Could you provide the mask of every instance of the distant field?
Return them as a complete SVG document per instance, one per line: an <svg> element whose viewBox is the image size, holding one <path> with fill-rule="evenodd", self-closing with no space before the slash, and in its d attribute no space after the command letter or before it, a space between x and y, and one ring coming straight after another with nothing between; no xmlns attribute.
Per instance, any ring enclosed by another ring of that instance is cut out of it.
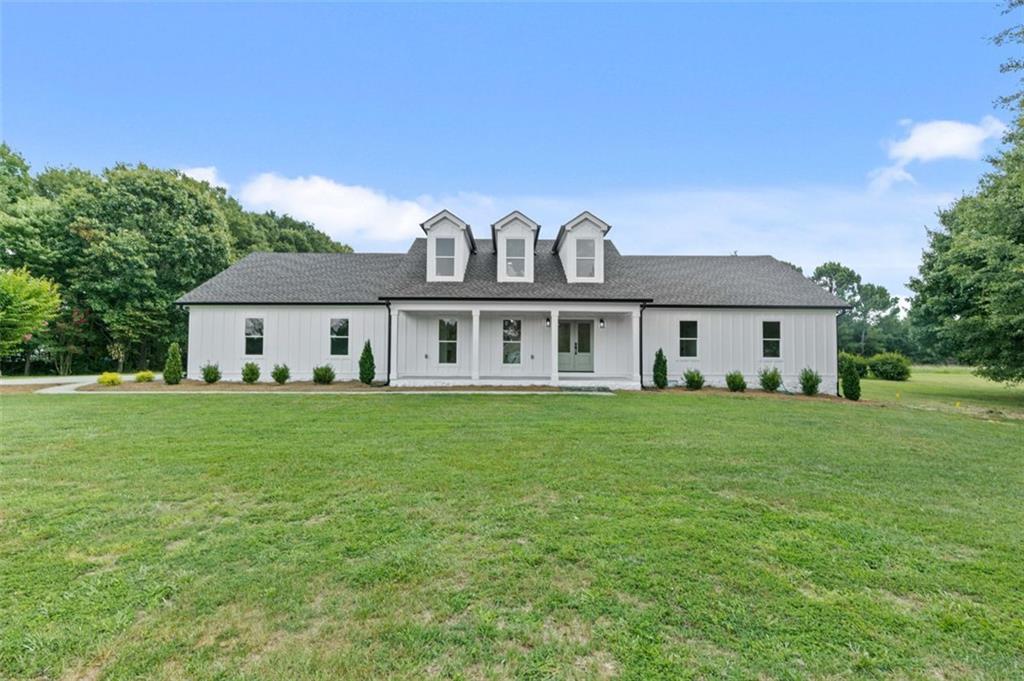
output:
<svg viewBox="0 0 1024 681"><path fill-rule="evenodd" d="M90 395L0 394L0 678L134 679L533 678L1024 678L1021 586L1024 582L1024 420L983 418L905 406L675 391L611 396ZM919 371L912 382L898 385L867 382L868 391L901 391L900 402L927 382Z"/></svg>
<svg viewBox="0 0 1024 681"><path fill-rule="evenodd" d="M991 410L999 414L1014 417L1024 417L1024 385L1009 387L1005 384L997 383L972 375L970 368L958 367L914 366L910 380L903 382L895 382L870 379L862 381L862 399L904 404L953 412L957 411L979 413Z"/></svg>

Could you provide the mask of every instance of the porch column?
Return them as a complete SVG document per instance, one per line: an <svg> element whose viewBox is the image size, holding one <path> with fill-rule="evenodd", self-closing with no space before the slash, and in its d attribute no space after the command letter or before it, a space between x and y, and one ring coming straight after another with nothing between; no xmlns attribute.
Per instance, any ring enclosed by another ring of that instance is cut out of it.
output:
<svg viewBox="0 0 1024 681"><path fill-rule="evenodd" d="M558 361L558 323L559 312L556 310L551 310L550 315L551 327L550 325L551 339L551 382L557 384L559 380Z"/></svg>
<svg viewBox="0 0 1024 681"><path fill-rule="evenodd" d="M390 317L388 321L390 330L390 347L389 352L390 354L388 382L398 378L398 318L399 312L394 309L390 309Z"/></svg>
<svg viewBox="0 0 1024 681"><path fill-rule="evenodd" d="M475 381L480 379L480 372L479 368L480 364L479 358L480 352L480 309L472 309L472 316L471 369L471 379Z"/></svg>
<svg viewBox="0 0 1024 681"><path fill-rule="evenodd" d="M639 383L642 379L642 369L641 365L642 361L641 332L640 323L641 325L640 310L635 310L631 312L632 332L632 359L633 361L631 373L633 380Z"/></svg>

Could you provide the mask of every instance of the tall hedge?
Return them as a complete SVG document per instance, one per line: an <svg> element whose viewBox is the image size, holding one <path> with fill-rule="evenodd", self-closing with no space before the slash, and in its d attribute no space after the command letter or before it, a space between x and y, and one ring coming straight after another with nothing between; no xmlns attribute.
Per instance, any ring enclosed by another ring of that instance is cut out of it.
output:
<svg viewBox="0 0 1024 681"><path fill-rule="evenodd" d="M853 363L847 363L842 365L841 372L841 383L843 396L847 399L855 401L859 400L861 395L860 375L858 371L857 366Z"/></svg>
<svg viewBox="0 0 1024 681"><path fill-rule="evenodd" d="M359 378L361 382L367 385L372 384L376 374L375 363L370 341L366 339L359 361Z"/></svg>
<svg viewBox="0 0 1024 681"><path fill-rule="evenodd" d="M183 377L181 354L178 342L172 342L168 348L166 360L163 373L163 378L165 383L173 385L180 383Z"/></svg>

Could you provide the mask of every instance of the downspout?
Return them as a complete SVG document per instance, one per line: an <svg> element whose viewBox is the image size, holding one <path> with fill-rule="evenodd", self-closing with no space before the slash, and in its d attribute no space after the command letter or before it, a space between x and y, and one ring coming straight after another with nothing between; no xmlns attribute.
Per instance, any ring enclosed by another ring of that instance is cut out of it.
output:
<svg viewBox="0 0 1024 681"><path fill-rule="evenodd" d="M834 319L835 325L836 355L836 377L837 381L836 386L836 396L840 398L840 386L841 378L839 366L840 366L839 359L838 332L838 317L846 311L842 310L836 314Z"/></svg>
<svg viewBox="0 0 1024 681"><path fill-rule="evenodd" d="M387 311L387 318L386 322L387 326L387 372L385 385L390 386L391 372L391 355L392 333L391 329L392 325L390 300L386 300L385 303Z"/></svg>
<svg viewBox="0 0 1024 681"><path fill-rule="evenodd" d="M644 388L643 379L644 359L643 361L643 313L646 307L646 303L641 303L640 306L639 333L639 347L638 351L639 361L639 374L641 391Z"/></svg>

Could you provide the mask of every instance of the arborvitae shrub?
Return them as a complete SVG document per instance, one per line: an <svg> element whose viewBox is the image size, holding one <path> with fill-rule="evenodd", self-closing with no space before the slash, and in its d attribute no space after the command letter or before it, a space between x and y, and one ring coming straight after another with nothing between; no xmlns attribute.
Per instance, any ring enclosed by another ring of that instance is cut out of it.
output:
<svg viewBox="0 0 1024 681"><path fill-rule="evenodd" d="M212 384L217 382L221 379L222 375L218 365L216 364L208 363L201 367L202 379L208 384Z"/></svg>
<svg viewBox="0 0 1024 681"><path fill-rule="evenodd" d="M248 384L252 384L258 381L261 373L259 365L253 362L248 362L242 366L241 376L243 381Z"/></svg>
<svg viewBox="0 0 1024 681"><path fill-rule="evenodd" d="M688 390L699 390L705 385L705 378L699 370L695 369L690 369L683 373L683 379L685 386Z"/></svg>
<svg viewBox="0 0 1024 681"><path fill-rule="evenodd" d="M282 385L286 383L290 378L290 369L286 364L280 365L275 364L270 375L277 384Z"/></svg>
<svg viewBox="0 0 1024 681"><path fill-rule="evenodd" d="M809 368L804 368L801 372L799 378L801 389L804 395L811 396L818 394L821 381L821 376L815 371Z"/></svg>
<svg viewBox="0 0 1024 681"><path fill-rule="evenodd" d="M759 373L759 383L761 388L768 392L775 392L782 386L782 378L781 374L777 368L773 367L769 369L762 369Z"/></svg>
<svg viewBox="0 0 1024 681"><path fill-rule="evenodd" d="M359 361L359 378L361 382L367 385L372 384L376 372L375 363L370 341L366 340Z"/></svg>
<svg viewBox="0 0 1024 681"><path fill-rule="evenodd" d="M847 364L851 364L860 378L866 378L869 368L867 359L859 355L845 352L839 353L839 373L842 375Z"/></svg>
<svg viewBox="0 0 1024 681"><path fill-rule="evenodd" d="M122 381L120 374L113 372L104 372L98 377L97 382L102 385L109 386L121 385Z"/></svg>
<svg viewBox="0 0 1024 681"><path fill-rule="evenodd" d="M725 376L727 388L732 392L742 392L746 390L747 385L743 375L740 371L734 371L729 373Z"/></svg>
<svg viewBox="0 0 1024 681"><path fill-rule="evenodd" d="M894 381L905 381L911 376L911 367L909 359L897 352L888 352L874 355L868 361L872 374L879 379Z"/></svg>
<svg viewBox="0 0 1024 681"><path fill-rule="evenodd" d="M135 377L135 381L141 383L151 382L154 380L155 376L154 372L147 370L136 372Z"/></svg>
<svg viewBox="0 0 1024 681"><path fill-rule="evenodd" d="M163 373L163 379L165 383L173 385L179 384L183 377L181 354L178 342L174 342L169 345Z"/></svg>
<svg viewBox="0 0 1024 681"><path fill-rule="evenodd" d="M313 381L318 384L331 384L335 379L336 374L332 366L328 365L313 367Z"/></svg>
<svg viewBox="0 0 1024 681"><path fill-rule="evenodd" d="M859 400L861 395L860 375L855 364L848 363L842 367L841 380L843 396L847 399L855 401Z"/></svg>
<svg viewBox="0 0 1024 681"><path fill-rule="evenodd" d="M653 379L656 387L660 389L667 387L668 382L667 373L668 369L667 364L667 359L662 349L659 348L656 354L653 367Z"/></svg>

